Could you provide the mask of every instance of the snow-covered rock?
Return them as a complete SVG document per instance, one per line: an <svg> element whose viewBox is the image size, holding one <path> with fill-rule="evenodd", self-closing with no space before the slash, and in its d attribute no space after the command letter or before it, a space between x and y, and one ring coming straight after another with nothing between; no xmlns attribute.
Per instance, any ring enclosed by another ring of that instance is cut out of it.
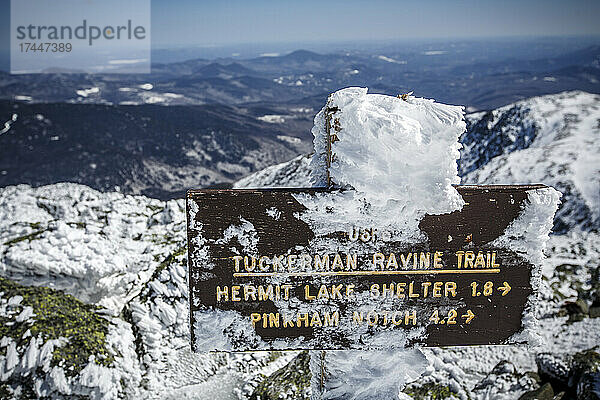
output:
<svg viewBox="0 0 600 400"><path fill-rule="evenodd" d="M213 389L202 384L207 380L220 381L214 376L231 377L238 387L225 387L221 392L234 396L248 382L255 382L276 359L265 353L250 355L194 355L189 349L189 336L184 205L182 201L164 202L140 196L129 196L118 193L101 193L82 185L64 183L36 188L23 185L0 189L0 354L0 396L31 397L87 396L92 399L143 398L166 398L185 385L200 398Z"/></svg>

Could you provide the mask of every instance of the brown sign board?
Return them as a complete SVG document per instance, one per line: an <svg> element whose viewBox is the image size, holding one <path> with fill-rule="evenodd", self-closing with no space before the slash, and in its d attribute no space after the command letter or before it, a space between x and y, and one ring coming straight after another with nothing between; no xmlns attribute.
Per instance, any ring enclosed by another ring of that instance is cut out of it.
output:
<svg viewBox="0 0 600 400"><path fill-rule="evenodd" d="M392 240L378 241L377 227L357 226L348 231L332 230L319 233L300 217L305 207L294 197L301 193L312 196L325 191L318 189L192 190L187 193L190 320L192 350L197 351L236 351L282 349L365 349L402 347L414 345L431 346L484 345L514 343L515 337L523 328L523 314L533 289L531 284L534 266L520 255L494 242L521 213L527 201L527 191L546 187L542 185L518 186L456 186L466 203L461 210L446 214L424 216L418 226L425 233L423 241L408 244ZM353 242L352 251L342 251L349 242Z"/></svg>

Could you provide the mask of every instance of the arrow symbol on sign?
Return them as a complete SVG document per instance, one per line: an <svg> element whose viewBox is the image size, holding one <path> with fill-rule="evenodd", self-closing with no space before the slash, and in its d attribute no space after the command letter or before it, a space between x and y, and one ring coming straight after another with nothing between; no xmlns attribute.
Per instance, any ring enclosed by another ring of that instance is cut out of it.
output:
<svg viewBox="0 0 600 400"><path fill-rule="evenodd" d="M505 296L509 291L510 293L511 288L509 284L507 282L503 282L503 286L497 287L499 288L497 289L502 291L502 294L500 295Z"/></svg>
<svg viewBox="0 0 600 400"><path fill-rule="evenodd" d="M468 309L466 314L461 316L462 318L466 318L465 323L468 324L472 321L471 320L475 317L475 314L469 309Z"/></svg>

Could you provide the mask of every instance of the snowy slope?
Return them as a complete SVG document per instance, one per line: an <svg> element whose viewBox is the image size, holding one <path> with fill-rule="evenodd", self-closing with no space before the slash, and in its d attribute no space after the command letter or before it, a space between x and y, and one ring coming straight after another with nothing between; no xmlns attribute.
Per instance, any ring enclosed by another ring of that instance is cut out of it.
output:
<svg viewBox="0 0 600 400"><path fill-rule="evenodd" d="M600 228L600 96L582 92L564 92L559 94L537 97L515 103L489 112L473 114L469 118L469 128L461 140L464 147L461 152L460 170L463 183L511 184L532 183L544 183L554 187L563 193L563 204L556 217L554 230L563 231L576 226L584 230Z"/></svg>
<svg viewBox="0 0 600 400"><path fill-rule="evenodd" d="M301 155L289 161L268 167L249 176L241 179L233 184L233 188L239 188L280 187L310 187L310 167L309 167L311 155Z"/></svg>

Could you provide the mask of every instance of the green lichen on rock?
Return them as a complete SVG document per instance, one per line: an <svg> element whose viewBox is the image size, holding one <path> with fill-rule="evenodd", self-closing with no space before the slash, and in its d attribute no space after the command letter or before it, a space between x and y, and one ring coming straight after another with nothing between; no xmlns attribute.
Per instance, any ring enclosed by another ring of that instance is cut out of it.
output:
<svg viewBox="0 0 600 400"><path fill-rule="evenodd" d="M303 351L289 363L262 381L256 388L249 399L252 400L300 399L310 399L310 385L311 375L309 367L309 363L310 359L308 351Z"/></svg>
<svg viewBox="0 0 600 400"><path fill-rule="evenodd" d="M12 395L12 394L10 390L9 391L9 386L5 383L0 383L0 399L7 399L13 396Z"/></svg>
<svg viewBox="0 0 600 400"><path fill-rule="evenodd" d="M28 234L17 237L7 241L2 244L9 247L26 240L30 242L36 239L44 233L53 229L49 227L41 227L41 223L33 223L29 225L35 230Z"/></svg>
<svg viewBox="0 0 600 400"><path fill-rule="evenodd" d="M5 299L20 295L23 299L18 306L22 308L28 306L33 309L34 316L28 320L20 322L16 322L17 312L8 317L0 317L0 337L9 336L16 342L18 347L27 345L30 338L22 338L29 329L32 337L40 337L45 341L54 339L65 338L67 343L54 349L51 365L59 365L63 367L67 375L73 376L77 374L87 365L89 357L93 355L96 363L105 366L111 366L114 361L114 356L107 348L106 337L108 333L110 322L98 313L99 307L84 303L72 296L61 291L43 287L23 286L4 278L0 277L0 292Z"/></svg>
<svg viewBox="0 0 600 400"><path fill-rule="evenodd" d="M430 382L423 385L413 384L409 385L406 389L404 389L403 393L417 400L433 400L456 399L456 395L451 390L449 387L439 384Z"/></svg>

